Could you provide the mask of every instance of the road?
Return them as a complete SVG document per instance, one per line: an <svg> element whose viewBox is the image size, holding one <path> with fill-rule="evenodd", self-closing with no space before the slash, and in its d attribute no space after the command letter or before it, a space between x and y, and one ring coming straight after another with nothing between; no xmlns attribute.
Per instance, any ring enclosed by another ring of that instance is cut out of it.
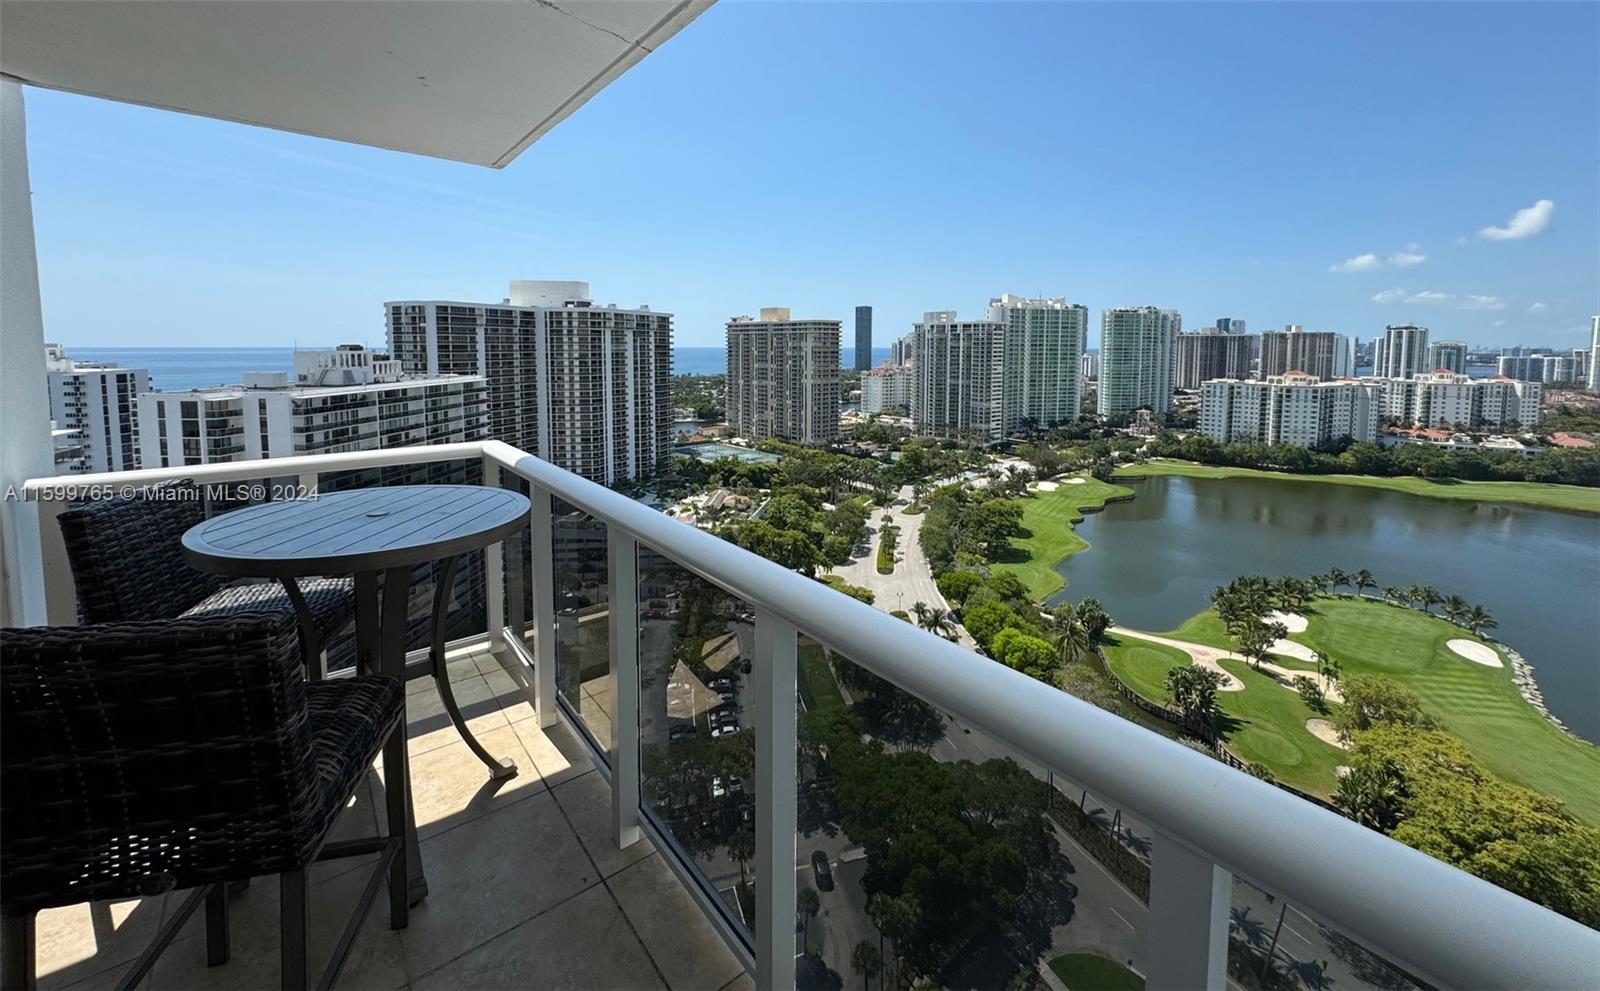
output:
<svg viewBox="0 0 1600 991"><path fill-rule="evenodd" d="M910 614L916 601L948 609L949 605L937 588L928 562L917 539L924 515L905 513L911 502L911 486L903 486L890 506L874 511L868 522L866 538L857 548L848 564L835 567L832 573L851 584L868 588L874 593L876 607L885 612L904 610ZM894 572L888 575L879 574L876 566L878 545L881 538L882 518L890 515L893 525L900 527L896 547ZM972 650L977 644L963 628L958 628L958 642Z"/></svg>

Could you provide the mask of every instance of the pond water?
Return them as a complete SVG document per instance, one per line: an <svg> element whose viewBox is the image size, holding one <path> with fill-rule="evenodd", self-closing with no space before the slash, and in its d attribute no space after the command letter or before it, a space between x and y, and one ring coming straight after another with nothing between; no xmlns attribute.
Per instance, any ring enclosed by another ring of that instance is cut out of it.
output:
<svg viewBox="0 0 1600 991"><path fill-rule="evenodd" d="M1518 650L1531 664L1547 705L1572 731L1591 741L1600 740L1600 517L1500 503L1476 504L1345 485L1253 478L1211 479L1159 476L1132 485L1137 497L1089 515L1076 530L1092 547L1057 566L1069 585L1057 598L1098 597L1118 623L1151 631L1171 630L1208 605L1208 591L1238 575L1303 576L1338 567L1351 571L1368 568L1382 586L1431 585L1443 595L1457 594L1487 609L1500 624L1493 634Z"/></svg>

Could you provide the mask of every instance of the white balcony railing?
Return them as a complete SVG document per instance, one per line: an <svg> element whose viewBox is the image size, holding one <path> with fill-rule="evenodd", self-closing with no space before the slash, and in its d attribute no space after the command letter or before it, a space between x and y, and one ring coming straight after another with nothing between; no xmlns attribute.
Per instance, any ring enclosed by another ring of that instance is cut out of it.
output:
<svg viewBox="0 0 1600 991"><path fill-rule="evenodd" d="M532 488L530 581L511 583L515 617L530 617L532 652L505 629L502 547L485 555L490 634L523 660L520 674L543 727L566 719L601 755L612 793L612 832L621 846L647 834L762 987L793 987L796 883L796 653L799 634L826 645L1035 762L1126 809L1154 829L1147 928L1148 988L1224 988L1232 875L1268 889L1407 970L1444 988L1574 988L1591 986L1600 954L1599 933L1028 677L503 443L492 441L31 480L25 497L37 501L46 547L42 561L53 622L71 622L71 594L52 516L68 491L190 479L202 484L289 477L313 489L320 473L463 460L480 461L485 485L520 477ZM757 886L753 936L734 922L646 806L640 787L639 549L650 549L754 609L753 706L757 732L754 782ZM600 741L556 690L556 598L551 495L581 510L607 529L611 724Z"/></svg>

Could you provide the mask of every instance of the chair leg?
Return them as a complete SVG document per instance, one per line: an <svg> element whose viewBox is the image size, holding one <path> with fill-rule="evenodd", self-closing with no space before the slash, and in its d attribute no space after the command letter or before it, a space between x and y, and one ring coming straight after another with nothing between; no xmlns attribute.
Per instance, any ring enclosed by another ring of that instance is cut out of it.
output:
<svg viewBox="0 0 1600 991"><path fill-rule="evenodd" d="M408 775L390 770L386 775L385 787L387 836L392 840L398 840L402 847L393 859L389 870L390 926L393 930L406 928L409 921L409 865L405 846ZM402 720L392 729L384 747L385 769L405 768L406 727Z"/></svg>
<svg viewBox="0 0 1600 991"><path fill-rule="evenodd" d="M231 945L227 899L228 883L218 883L212 885L206 896L206 919L207 965L213 967L227 964L231 955Z"/></svg>
<svg viewBox="0 0 1600 991"><path fill-rule="evenodd" d="M0 961L0 987L7 991L34 991L36 984L36 912L22 915L6 915L3 920L3 932L0 937L4 945Z"/></svg>
<svg viewBox="0 0 1600 991"><path fill-rule="evenodd" d="M299 870L280 874L280 948L281 986L284 991L304 991L308 986L308 884L305 870Z"/></svg>

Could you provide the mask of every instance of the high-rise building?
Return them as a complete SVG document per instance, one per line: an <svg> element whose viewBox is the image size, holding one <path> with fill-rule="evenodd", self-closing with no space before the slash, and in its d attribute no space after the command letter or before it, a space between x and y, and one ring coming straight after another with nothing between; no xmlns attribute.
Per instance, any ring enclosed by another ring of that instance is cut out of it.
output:
<svg viewBox="0 0 1600 991"><path fill-rule="evenodd" d="M1442 341L1431 342L1428 348L1426 363L1428 371L1445 371L1461 374L1467 374L1467 364L1468 346L1464 341Z"/></svg>
<svg viewBox="0 0 1600 991"><path fill-rule="evenodd" d="M1200 432L1220 442L1279 443L1311 447L1345 438L1369 442L1377 436L1379 387L1370 380L1323 381L1306 373L1271 377L1263 381L1231 379L1210 380L1201 386Z"/></svg>
<svg viewBox="0 0 1600 991"><path fill-rule="evenodd" d="M855 320L854 371L865 371L872 367L873 340L872 327L872 307L868 305L855 306Z"/></svg>
<svg viewBox="0 0 1600 991"><path fill-rule="evenodd" d="M1098 351L1090 352L1086 351L1080 361L1080 383L1098 379L1100 365Z"/></svg>
<svg viewBox="0 0 1600 991"><path fill-rule="evenodd" d="M911 362L914 349L915 336L913 332L897 338L891 342L888 364L895 365L903 365Z"/></svg>
<svg viewBox="0 0 1600 991"><path fill-rule="evenodd" d="M244 385L166 392L146 392L137 397L142 464L151 468L369 450L415 445L453 443L485 439L487 429L486 388L482 375L404 375L399 361L354 344L331 350L296 352L294 378L285 372L246 372Z"/></svg>
<svg viewBox="0 0 1600 991"><path fill-rule="evenodd" d="M1148 408L1154 413L1165 413L1170 409L1177 338L1181 330L1181 316L1177 311L1145 306L1103 310L1099 353L1101 366L1097 389L1097 412L1104 416Z"/></svg>
<svg viewBox="0 0 1600 991"><path fill-rule="evenodd" d="M1375 380L1381 390L1381 414L1402 424L1425 427L1504 428L1514 423L1525 426L1537 423L1543 386L1537 381L1520 381L1499 376L1483 379L1471 379L1465 374L1434 372L1403 379Z"/></svg>
<svg viewBox="0 0 1600 991"><path fill-rule="evenodd" d="M1381 378L1409 378L1427 371L1428 345L1428 328L1408 325L1387 325L1384 336L1375 344L1373 377Z"/></svg>
<svg viewBox="0 0 1600 991"><path fill-rule="evenodd" d="M1326 380L1345 377L1354 374L1354 351L1352 339L1345 335L1324 331L1305 331L1300 325L1290 324L1282 331L1268 331L1261 334L1259 377L1263 379L1299 372Z"/></svg>
<svg viewBox="0 0 1600 991"><path fill-rule="evenodd" d="M1592 392L1600 392L1600 314L1591 317L1591 331L1590 358L1586 380L1587 389Z"/></svg>
<svg viewBox="0 0 1600 991"><path fill-rule="evenodd" d="M1223 378L1246 378L1250 376L1254 340L1253 336L1207 328L1197 332L1179 334L1176 344L1176 366L1174 380L1175 389L1196 390L1207 380Z"/></svg>
<svg viewBox="0 0 1600 991"><path fill-rule="evenodd" d="M56 465L58 473L102 472L140 468L138 420L136 410L137 395L150 389L148 369L127 369L109 364L76 362L66 355L60 344L46 343L46 361L49 413L58 439Z"/></svg>
<svg viewBox="0 0 1600 991"><path fill-rule="evenodd" d="M1007 293L990 301L987 320L1005 325L1002 431L1009 435L1033 427L1048 427L1077 421L1081 413L1081 390L1079 368L1087 337L1088 310L1083 304L1069 304L1064 298L1026 298Z"/></svg>
<svg viewBox="0 0 1600 991"><path fill-rule="evenodd" d="M1546 355L1542 353L1520 353L1527 349L1505 349L1497 360L1497 374L1502 377L1525 381L1543 381L1543 361Z"/></svg>
<svg viewBox="0 0 1600 991"><path fill-rule="evenodd" d="M862 412L867 413L878 413L910 406L914 375L912 364L895 365L886 363L863 373L861 378L862 388Z"/></svg>
<svg viewBox="0 0 1600 991"><path fill-rule="evenodd" d="M1242 335L1246 333L1246 320L1225 317L1217 319L1215 326L1217 332L1221 334Z"/></svg>
<svg viewBox="0 0 1600 991"><path fill-rule="evenodd" d="M780 439L802 444L826 444L838 438L840 405L840 320L792 319L788 307L761 308L759 320L745 316L735 317L727 323L727 407L729 427L736 436L752 440Z"/></svg>
<svg viewBox="0 0 1600 991"><path fill-rule="evenodd" d="M385 304L390 350L408 374L481 374L489 387L489 438L501 440L604 485L654 475L671 457L672 387L672 316L643 306L633 309L595 305L584 282L514 281L509 299L499 304L447 301L396 301Z"/></svg>
<svg viewBox="0 0 1600 991"><path fill-rule="evenodd" d="M929 311L913 331L913 385L911 401L913 419L918 432L985 443L999 442L1004 436L1005 339L1008 325L995 320L957 321L956 311Z"/></svg>
<svg viewBox="0 0 1600 991"><path fill-rule="evenodd" d="M1574 381L1585 387L1588 380L1592 355L1591 349L1583 348L1573 349L1571 357L1573 362Z"/></svg>

